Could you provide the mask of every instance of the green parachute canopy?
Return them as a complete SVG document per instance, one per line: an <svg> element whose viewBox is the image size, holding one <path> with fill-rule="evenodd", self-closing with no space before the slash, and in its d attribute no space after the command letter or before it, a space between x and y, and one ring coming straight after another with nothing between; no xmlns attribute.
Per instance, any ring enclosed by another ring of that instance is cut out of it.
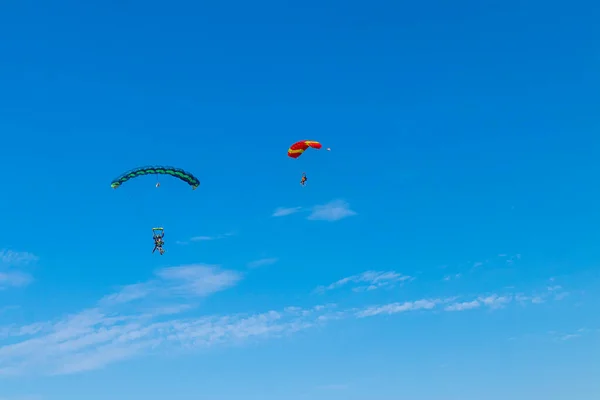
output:
<svg viewBox="0 0 600 400"><path fill-rule="evenodd" d="M111 186L114 189L118 188L124 183L131 179L142 176L151 175L169 175L177 178L190 185L194 190L198 188L200 184L200 180L190 173L178 168L163 166L147 166L145 167L141 167L128 171L112 181Z"/></svg>

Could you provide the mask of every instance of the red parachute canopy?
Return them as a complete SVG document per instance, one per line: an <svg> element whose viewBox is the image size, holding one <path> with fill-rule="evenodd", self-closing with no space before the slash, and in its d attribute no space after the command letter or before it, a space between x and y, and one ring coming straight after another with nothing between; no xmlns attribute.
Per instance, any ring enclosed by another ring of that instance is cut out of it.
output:
<svg viewBox="0 0 600 400"><path fill-rule="evenodd" d="M316 149L322 149L322 144L316 141L307 140L303 140L295 143L288 148L288 156L292 158L297 158L301 156L304 151L310 147Z"/></svg>

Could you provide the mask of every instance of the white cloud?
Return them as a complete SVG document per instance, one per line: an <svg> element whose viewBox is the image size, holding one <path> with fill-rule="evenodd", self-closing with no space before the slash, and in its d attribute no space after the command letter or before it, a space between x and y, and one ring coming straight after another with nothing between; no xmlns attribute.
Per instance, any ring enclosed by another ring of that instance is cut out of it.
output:
<svg viewBox="0 0 600 400"><path fill-rule="evenodd" d="M567 297L570 294L567 292L560 292L562 293L557 293L554 298L556 299L554 300L561 300Z"/></svg>
<svg viewBox="0 0 600 400"><path fill-rule="evenodd" d="M349 284L364 284L354 288L353 291L368 291L387 286L390 286L412 279L410 276L403 275L394 271L366 271L360 274L350 276L339 280L327 286L320 286L315 290L320 293L330 290L336 289Z"/></svg>
<svg viewBox="0 0 600 400"><path fill-rule="evenodd" d="M216 239L214 238L216 237L206 236L197 236L190 238L190 241L194 242L195 241L208 241Z"/></svg>
<svg viewBox="0 0 600 400"><path fill-rule="evenodd" d="M545 291L536 293L531 295L524 295L523 293L519 293L515 294L514 299L518 302L522 304L526 303L541 304L546 302L551 298L557 301L563 300L565 298L570 294L566 291L559 285L554 285L552 286L548 286Z"/></svg>
<svg viewBox="0 0 600 400"><path fill-rule="evenodd" d="M217 265L195 264L161 269L155 273L157 279L153 279L146 282L123 286L120 290L101 299L103 304L121 304L146 298L150 296L165 298L178 295L197 296L206 296L233 286L241 279L241 275L234 271L220 269Z"/></svg>
<svg viewBox="0 0 600 400"><path fill-rule="evenodd" d="M39 258L35 255L31 253L27 252L20 252L7 249L2 249L0 252L0 264L7 266L18 266L36 262Z"/></svg>
<svg viewBox="0 0 600 400"><path fill-rule="evenodd" d="M317 220L333 222L352 216L357 215L356 211L351 210L349 205L346 201L340 200L334 200L326 204L313 206L310 210L307 210L302 207L279 207L273 212L272 217L282 217L294 214L303 211L310 211L310 213L307 217L308 220Z"/></svg>
<svg viewBox="0 0 600 400"><path fill-rule="evenodd" d="M560 337L560 340L566 341L567 340L575 339L576 338L581 337L581 334L567 334Z"/></svg>
<svg viewBox="0 0 600 400"><path fill-rule="evenodd" d="M228 232L230 233L219 234L211 236L197 236L190 238L190 241L205 241L222 239L227 238L233 236L235 236L235 232Z"/></svg>
<svg viewBox="0 0 600 400"><path fill-rule="evenodd" d="M223 239L234 236L238 233L234 232L230 232L228 233L220 234L209 236L204 235L191 237L191 238L186 241L178 241L175 243L182 245L186 245L190 243L191 242L195 242L210 241Z"/></svg>
<svg viewBox="0 0 600 400"><path fill-rule="evenodd" d="M241 274L211 265L197 264L162 269L157 271L151 280L126 286L77 313L49 321L40 321L21 326L14 324L0 328L0 375L47 374L68 374L97 369L119 361L150 353L157 355L234 344L280 337L339 320L351 318L357 319L408 312L462 311L479 307L498 308L509 305L515 294L491 294L476 296L458 303L455 298L430 298L353 308L344 308L331 303L307 307L292 306L251 314L238 313L227 315L198 315L195 299L232 287L241 279ZM365 283L366 288L372 285L386 286L389 282L401 282L406 277L394 272L367 272L340 280L329 286L333 288L352 283Z"/></svg>
<svg viewBox="0 0 600 400"><path fill-rule="evenodd" d="M501 253L503 254L498 254L497 258L502 258L506 264L512 264L521 259L521 254L507 255L509 254Z"/></svg>
<svg viewBox="0 0 600 400"><path fill-rule="evenodd" d="M271 265L277 263L279 259L275 258L265 258L257 260L251 262L246 265L250 268L254 268Z"/></svg>
<svg viewBox="0 0 600 400"><path fill-rule="evenodd" d="M38 257L31 253L25 252L19 252L7 249L0 250L0 290L10 287L23 287L28 285L33 281L33 277L28 273L22 271L14 270L13 267L21 267L37 261Z"/></svg>
<svg viewBox="0 0 600 400"><path fill-rule="evenodd" d="M38 323L40 322L22 326L11 325L5 326L0 328L0 339L8 337L17 337L33 335L41 331L47 327L47 323Z"/></svg>
<svg viewBox="0 0 600 400"><path fill-rule="evenodd" d="M373 306L360 310L356 311L355 315L360 318L369 317L380 315L390 315L409 311L426 310L434 310L438 305L447 304L444 308L445 311L452 312L471 310L485 306L491 309L498 309L503 308L511 302L514 296L511 294L500 295L496 294L480 296L470 300L459 302L455 302L456 297L429 299L423 299L415 301L408 301L401 303L398 302L379 306Z"/></svg>
<svg viewBox="0 0 600 400"><path fill-rule="evenodd" d="M286 216L300 212L302 209L302 207L288 207L290 208L283 207L279 207L273 212L272 217L281 217Z"/></svg>
<svg viewBox="0 0 600 400"><path fill-rule="evenodd" d="M26 286L31 283L33 279L31 275L23 272L17 271L8 271L6 272L0 272L0 289L8 287L22 287Z"/></svg>
<svg viewBox="0 0 600 400"><path fill-rule="evenodd" d="M436 307L436 305L444 301L438 299L421 299L423 300L409 301L401 303L397 302L380 306L372 306L356 312L356 317L360 318L371 317L383 314L388 315L410 311L425 310L430 310Z"/></svg>
<svg viewBox="0 0 600 400"><path fill-rule="evenodd" d="M0 347L0 374L57 374L68 374L95 369L142 354L151 350L171 351L178 349L202 348L263 338L284 336L320 324L318 317L327 314L329 306L318 307L267 312L249 315L240 314L220 316L207 316L192 318L183 318L178 314L164 320L154 314L142 313L119 314L108 308L92 308L47 324L44 329L31 334L30 338Z"/></svg>
<svg viewBox="0 0 600 400"><path fill-rule="evenodd" d="M569 295L569 292L565 291L560 285L555 285L547 287L547 291L549 295L553 295L555 300L561 300L565 298Z"/></svg>
<svg viewBox="0 0 600 400"><path fill-rule="evenodd" d="M177 267L164 268L156 273L159 277L172 284L171 291L175 291L201 296L205 296L235 285L241 278L240 274L233 271L221 270L216 266L201 264L199 265L189 265Z"/></svg>
<svg viewBox="0 0 600 400"><path fill-rule="evenodd" d="M516 262L521 259L521 254L517 254L507 257L507 258L505 262L510 265L514 264Z"/></svg>
<svg viewBox="0 0 600 400"><path fill-rule="evenodd" d="M352 216L357 215L356 211L351 210L349 204L342 200L335 200L326 204L314 206L311 213L306 219L313 220L318 220L327 221L331 222L336 221Z"/></svg>
<svg viewBox="0 0 600 400"><path fill-rule="evenodd" d="M458 302L454 302L445 307L445 311L462 311L475 309L484 306L493 309L498 309L503 308L515 299L518 301L523 301L523 299L530 300L533 304L537 304L539 302L533 301L534 297L519 295L505 294L507 295L490 294L492 295L480 296L470 301Z"/></svg>
<svg viewBox="0 0 600 400"><path fill-rule="evenodd" d="M480 302L484 305L494 309L501 308L512 301L512 295L500 296L496 294L494 294L487 296L483 297L479 297L478 300Z"/></svg>
<svg viewBox="0 0 600 400"><path fill-rule="evenodd" d="M149 295L153 288L151 284L145 283L141 283L139 284L133 284L122 287L118 292L105 296L101 301L115 304L124 303L144 298Z"/></svg>
<svg viewBox="0 0 600 400"><path fill-rule="evenodd" d="M477 308L481 306L481 305L478 300L473 300L471 301L454 303L447 306L445 308L446 311L462 311Z"/></svg>
<svg viewBox="0 0 600 400"><path fill-rule="evenodd" d="M540 296L535 296L531 298L531 302L535 304L540 304L544 302L546 300Z"/></svg>
<svg viewBox="0 0 600 400"><path fill-rule="evenodd" d="M448 275L444 277L444 281L447 281L459 279L462 275L461 273L455 273L457 274Z"/></svg>
<svg viewBox="0 0 600 400"><path fill-rule="evenodd" d="M589 335L595 331L590 329L584 328L580 328L575 331L567 333L561 333L555 331L547 332L552 336L554 340L559 341L569 341L580 338L584 336Z"/></svg>

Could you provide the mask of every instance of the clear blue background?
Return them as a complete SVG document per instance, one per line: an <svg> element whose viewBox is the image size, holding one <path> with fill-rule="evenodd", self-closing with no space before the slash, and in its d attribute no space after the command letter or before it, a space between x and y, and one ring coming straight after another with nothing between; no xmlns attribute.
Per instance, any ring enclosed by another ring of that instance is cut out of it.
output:
<svg viewBox="0 0 600 400"><path fill-rule="evenodd" d="M278 257L279 263L247 272L242 283L203 307L202 313L258 312L298 303L309 306L324 300L308 295L316 287L367 270L394 270L419 278L402 289L329 299L358 305L445 295L499 291L512 284L531 291L555 276L569 292L586 293L585 301L574 295L557 304L524 309L516 307L490 313L414 314L335 323L293 337L246 347L222 347L192 356L135 359L84 374L53 377L0 377L0 399L39 395L45 400L98 399L370 399L594 399L599 395L598 334L559 344L549 340L507 341L517 335L599 328L594 292L598 289L599 211L600 4L596 2L499 1L425 2L376 1L134 2L59 2L5 1L0 7L0 121L2 181L0 247L32 252L41 258L29 271L36 280L27 288L0 291L0 305L19 305L21 309L0 315L5 324L50 320L88 307L117 286L148 280L157 268L203 262L245 272L247 262L266 257ZM196 173L203 185L196 191L167 178L157 190L152 176L111 191L110 181L125 170L145 164L175 165ZM279 219L270 217L276 207L310 206L344 198L358 215L338 222L308 221L298 214ZM473 276L465 265L501 254L523 254L518 268L504 274L488 270ZM287 146L300 139L317 139L333 151L305 153L298 161L286 158ZM151 227L165 226L166 256L152 255ZM174 242L232 232L226 239L179 246ZM471 278L442 283L442 264ZM303 189L297 184L302 171L307 171L310 185ZM345 390L314 389L332 384L348 386Z"/></svg>

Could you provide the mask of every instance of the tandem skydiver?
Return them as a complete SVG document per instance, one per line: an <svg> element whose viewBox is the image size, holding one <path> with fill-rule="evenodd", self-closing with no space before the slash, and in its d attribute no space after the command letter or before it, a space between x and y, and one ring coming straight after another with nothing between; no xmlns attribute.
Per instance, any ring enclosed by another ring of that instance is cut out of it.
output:
<svg viewBox="0 0 600 400"><path fill-rule="evenodd" d="M157 250L159 251L160 255L163 255L165 251L162 246L164 245L164 229L160 228L154 228L153 231L154 248L152 252L153 253ZM156 232L160 230L160 233Z"/></svg>

